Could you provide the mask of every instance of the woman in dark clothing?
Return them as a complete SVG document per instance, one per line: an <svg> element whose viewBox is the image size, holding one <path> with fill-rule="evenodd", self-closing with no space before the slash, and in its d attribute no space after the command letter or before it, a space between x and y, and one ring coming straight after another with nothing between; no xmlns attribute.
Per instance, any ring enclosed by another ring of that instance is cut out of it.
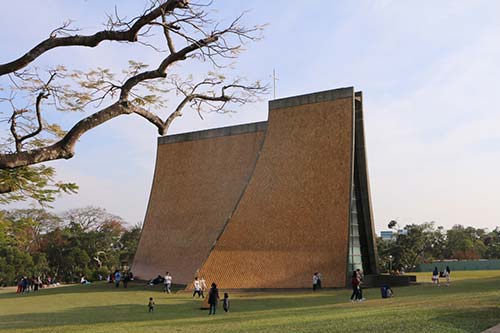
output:
<svg viewBox="0 0 500 333"><path fill-rule="evenodd" d="M354 271L352 275L351 283L353 290L353 292L350 298L353 302L356 300L360 299L359 294L359 289L360 281L358 275L356 271Z"/></svg>
<svg viewBox="0 0 500 333"><path fill-rule="evenodd" d="M217 287L218 286L214 283L211 284L211 288L209 291L208 302L210 306L209 315L213 314L214 316L216 312L217 303L219 299L219 296Z"/></svg>

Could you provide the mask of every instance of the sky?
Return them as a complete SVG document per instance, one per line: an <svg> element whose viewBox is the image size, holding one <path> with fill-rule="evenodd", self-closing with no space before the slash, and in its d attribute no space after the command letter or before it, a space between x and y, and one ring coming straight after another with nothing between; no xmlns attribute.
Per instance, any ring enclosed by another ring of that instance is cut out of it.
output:
<svg viewBox="0 0 500 333"><path fill-rule="evenodd" d="M267 24L261 41L245 45L245 50L233 67L238 75L269 83L274 68L278 77L276 88L278 98L349 86L353 86L364 93L365 130L372 203L376 230L384 230L390 220L396 219L400 225L432 221L446 228L459 224L492 229L500 225L500 210L497 205L500 177L495 176L500 165L500 109L494 98L498 96L500 71L500 34L500 1L445 0L441 1L318 1L214 0L214 19L227 24L245 10L244 22L250 25ZM156 154L157 130L137 115L118 118L87 133L77 145L75 158L47 163L56 168L58 179L79 183L79 194L59 197L53 205L56 212L89 205L100 206L134 224L143 221L151 188ZM0 24L0 63L11 61L45 38L67 18L87 34L101 29L107 13L113 13L115 4L121 14L131 18L142 12L146 2L138 0L51 0L4 1L0 5L4 14ZM103 43L96 49L74 47L50 51L36 61L39 67L62 64L72 68L85 69L100 66L120 72L130 58L156 65L160 55L147 47L114 43ZM208 114L202 120L192 111L173 123L168 134L267 120L267 100L273 98L272 93L261 101L238 108L238 112L224 115ZM183 63L176 71L200 75L205 68L197 64ZM82 118L84 114L70 114L59 119L63 125Z"/></svg>

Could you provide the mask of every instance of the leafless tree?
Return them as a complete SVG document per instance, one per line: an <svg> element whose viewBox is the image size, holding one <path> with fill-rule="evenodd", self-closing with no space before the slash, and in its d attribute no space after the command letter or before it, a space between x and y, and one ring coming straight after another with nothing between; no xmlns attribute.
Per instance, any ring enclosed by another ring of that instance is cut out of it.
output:
<svg viewBox="0 0 500 333"><path fill-rule="evenodd" d="M65 212L62 216L63 222L67 225L71 225L75 226L79 228L85 232L92 230L98 231L102 231L110 222L116 221L120 224L124 224L123 218L109 213L103 208L91 206L87 206L87 207L71 209L71 210Z"/></svg>
<svg viewBox="0 0 500 333"><path fill-rule="evenodd" d="M0 85L0 106L8 106L9 113L1 119L8 126L8 135L3 141L0 153L0 170L14 169L48 161L73 158L76 141L86 132L120 115L137 114L157 127L159 135L165 135L172 121L181 116L186 107L191 107L201 116L203 112L226 112L231 103L242 104L256 99L268 89L257 82L249 83L240 78L227 79L218 69L228 67L228 60L238 56L245 42L259 40L262 26L244 27L240 16L223 28L209 17L210 4L194 3L187 0L151 0L142 14L130 20L120 16L117 11L109 17L104 29L91 35L79 35L77 29L68 21L50 33L48 38L42 41L18 59L0 65ZM103 67L88 71L71 70L61 65L43 72L33 65L36 60L53 49L74 46L95 48L105 41L141 44L162 55L160 61L153 66L132 60L124 71L122 77ZM189 61L203 61L211 63L213 70L198 81L192 76L184 77L171 73L173 64ZM59 123L49 123L44 116L44 108L59 111L92 111L66 131ZM166 95L173 93L181 97L174 106L166 102ZM8 188L0 187L0 193L9 192ZM166 116L161 117L164 110L169 110Z"/></svg>

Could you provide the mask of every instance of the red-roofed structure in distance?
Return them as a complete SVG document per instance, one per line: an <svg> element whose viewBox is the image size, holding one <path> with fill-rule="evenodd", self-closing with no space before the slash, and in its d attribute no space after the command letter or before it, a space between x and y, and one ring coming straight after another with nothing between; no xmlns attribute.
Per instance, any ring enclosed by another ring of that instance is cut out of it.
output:
<svg viewBox="0 0 500 333"><path fill-rule="evenodd" d="M202 276L209 282L215 281L222 289L308 288L312 285L313 272L321 272L323 285L329 287L345 287L350 273L359 267L367 274L378 273L364 138L362 94L349 87L269 101L269 121L168 136L159 138L155 175L140 242L132 267L134 274L140 279L148 279L169 270L178 284L189 284L195 276Z"/></svg>

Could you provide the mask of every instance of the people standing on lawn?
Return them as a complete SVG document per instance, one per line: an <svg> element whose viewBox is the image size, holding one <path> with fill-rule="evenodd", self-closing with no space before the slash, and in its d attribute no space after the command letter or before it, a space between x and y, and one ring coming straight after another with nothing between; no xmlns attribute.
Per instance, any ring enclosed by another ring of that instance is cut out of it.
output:
<svg viewBox="0 0 500 333"><path fill-rule="evenodd" d="M148 308L148 312L154 312L154 309L155 303L152 297L149 298Z"/></svg>
<svg viewBox="0 0 500 333"><path fill-rule="evenodd" d="M313 275L312 281L313 287L313 291L317 291L315 290L318 289L318 283L319 279L318 274L316 271Z"/></svg>
<svg viewBox="0 0 500 333"><path fill-rule="evenodd" d="M197 294L199 299L201 296L201 285L199 279L198 281L198 277L195 277L193 284L194 290L193 295L193 299L196 294Z"/></svg>
<svg viewBox="0 0 500 333"><path fill-rule="evenodd" d="M358 294L359 298L358 299L362 301L366 300L365 299L363 296L363 294L362 285L364 281L364 277L363 273L360 269L356 269L356 273L359 280L359 286L358 290L359 290Z"/></svg>
<svg viewBox="0 0 500 333"><path fill-rule="evenodd" d="M350 298L351 302L358 301L356 300L360 299L359 294L359 289L360 281L358 275L356 271L355 270L352 274L351 283L352 289L353 291Z"/></svg>
<svg viewBox="0 0 500 333"><path fill-rule="evenodd" d="M211 284L211 289L209 290L208 301L210 307L209 310L209 315L215 315L216 313L217 304L219 299L219 296L217 287L218 286L214 283Z"/></svg>
<svg viewBox="0 0 500 333"><path fill-rule="evenodd" d="M446 266L446 268L443 273L443 276L446 280L446 282L445 286L449 286L450 282L450 275L451 271L449 267L450 266Z"/></svg>
<svg viewBox="0 0 500 333"><path fill-rule="evenodd" d="M42 281L40 276L34 278L35 284L35 291L37 291L39 289L43 288L43 286Z"/></svg>
<svg viewBox="0 0 500 333"><path fill-rule="evenodd" d="M224 311L227 312L229 311L230 304L229 303L229 298L228 293L224 293L223 306Z"/></svg>
<svg viewBox="0 0 500 333"><path fill-rule="evenodd" d="M27 287L26 292L30 292L33 291L33 282L32 278L28 277L26 278L27 280Z"/></svg>
<svg viewBox="0 0 500 333"><path fill-rule="evenodd" d="M322 276L320 272L316 272L317 280L317 287L318 289L322 289Z"/></svg>
<svg viewBox="0 0 500 333"><path fill-rule="evenodd" d="M435 266L432 274L432 280L433 284L435 284L439 286L439 271L437 267L438 266Z"/></svg>
<svg viewBox="0 0 500 333"><path fill-rule="evenodd" d="M25 275L25 277L23 277L22 282L22 293L26 292L28 291L27 287L28 289L28 279Z"/></svg>
<svg viewBox="0 0 500 333"><path fill-rule="evenodd" d="M121 274L119 270L116 270L114 274L114 277L115 287L118 288L120 283L121 278Z"/></svg>
<svg viewBox="0 0 500 333"><path fill-rule="evenodd" d="M23 278L20 278L17 284L17 289L16 293L22 293L23 291Z"/></svg>
<svg viewBox="0 0 500 333"><path fill-rule="evenodd" d="M164 278L164 292L171 293L172 276L168 273L170 272L166 272L166 274Z"/></svg>
<svg viewBox="0 0 500 333"><path fill-rule="evenodd" d="M128 283L131 279L130 278L130 274L128 272L124 272L123 275L123 287L127 289Z"/></svg>
<svg viewBox="0 0 500 333"><path fill-rule="evenodd" d="M207 285L205 280L202 276L200 280L201 293L201 297L204 298L205 298L205 295L204 294L207 289Z"/></svg>

